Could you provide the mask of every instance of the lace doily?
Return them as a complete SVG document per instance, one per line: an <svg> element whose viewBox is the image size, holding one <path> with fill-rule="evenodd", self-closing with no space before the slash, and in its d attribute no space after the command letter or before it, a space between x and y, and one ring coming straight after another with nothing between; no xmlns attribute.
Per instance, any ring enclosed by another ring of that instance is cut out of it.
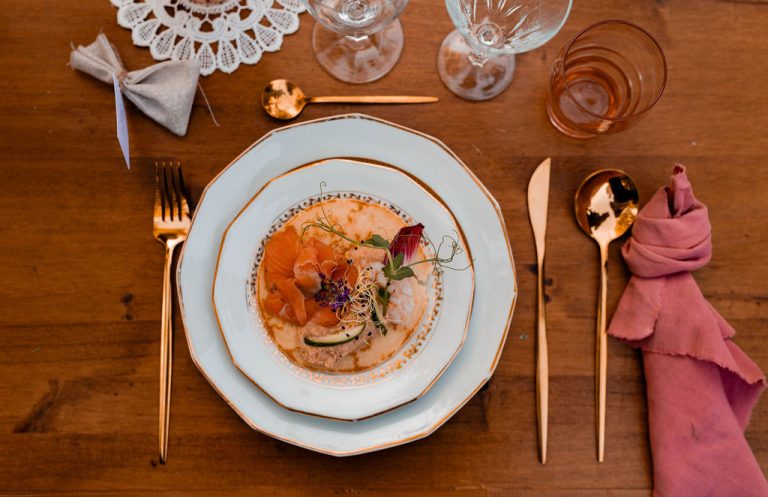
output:
<svg viewBox="0 0 768 497"><path fill-rule="evenodd" d="M299 27L298 15L305 10L301 0L109 0L118 8L117 19L119 25L132 30L132 39L135 45L149 48L153 58L157 60L195 60L199 62L201 74L208 75L218 69L229 74L237 69L241 63L254 64L260 60L263 52L273 52L280 49L284 35L294 33Z"/></svg>

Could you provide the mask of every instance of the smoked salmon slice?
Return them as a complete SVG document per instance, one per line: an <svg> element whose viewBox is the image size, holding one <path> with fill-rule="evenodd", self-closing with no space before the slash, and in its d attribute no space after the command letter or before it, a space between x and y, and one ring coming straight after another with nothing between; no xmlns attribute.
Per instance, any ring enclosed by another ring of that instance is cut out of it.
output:
<svg viewBox="0 0 768 497"><path fill-rule="evenodd" d="M335 312L334 313L329 307L318 307L318 309L313 316L313 320L319 324L323 326L330 327L335 325L340 321Z"/></svg>
<svg viewBox="0 0 768 497"><path fill-rule="evenodd" d="M336 257L336 254L333 248L329 245L315 238L311 238L308 242L308 244L316 249L318 255L317 259L320 264L326 261L335 261Z"/></svg>
<svg viewBox="0 0 768 497"><path fill-rule="evenodd" d="M349 287L354 288L358 277L358 271L356 266L347 264L346 261L342 261L335 266L331 273L332 279L339 281L344 279Z"/></svg>
<svg viewBox="0 0 768 497"><path fill-rule="evenodd" d="M330 327L336 325L339 321L339 320L334 311L327 307L321 306L313 299L306 299L306 306L308 318L323 326Z"/></svg>
<svg viewBox="0 0 768 497"><path fill-rule="evenodd" d="M295 279L291 278L289 279L280 279L275 282L276 287L281 295L287 302L293 311L296 320L300 325L304 325L307 321L307 315L304 296L295 283Z"/></svg>
<svg viewBox="0 0 768 497"><path fill-rule="evenodd" d="M318 268L321 275L329 277L337 264L336 261L338 256L332 247L314 238L313 238L307 243L316 249L317 253Z"/></svg>
<svg viewBox="0 0 768 497"><path fill-rule="evenodd" d="M300 252L293 266L293 273L296 279L297 285L306 292L312 294L317 293L321 286L321 279L319 271L318 256L318 250L312 246L306 246Z"/></svg>
<svg viewBox="0 0 768 497"><path fill-rule="evenodd" d="M266 310L275 315L280 315L284 308L286 304L285 300L277 293L269 293L264 302L264 306Z"/></svg>
<svg viewBox="0 0 768 497"><path fill-rule="evenodd" d="M301 248L299 237L295 228L291 226L282 231L275 233L268 241L265 246L264 265L265 263L265 275L269 286L282 279L294 277L294 264L299 255Z"/></svg>

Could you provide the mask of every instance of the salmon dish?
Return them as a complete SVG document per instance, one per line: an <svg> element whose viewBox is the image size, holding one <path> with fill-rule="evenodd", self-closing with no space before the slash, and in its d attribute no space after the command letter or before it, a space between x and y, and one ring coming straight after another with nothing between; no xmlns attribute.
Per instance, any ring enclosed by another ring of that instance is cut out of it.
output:
<svg viewBox="0 0 768 497"><path fill-rule="evenodd" d="M354 198L334 198L317 202L303 209L298 209L265 240L254 275L255 280L251 290L268 335L285 356L300 367L328 373L348 373L364 371L376 367L397 353L420 326L430 304L430 278L439 277L440 264L450 259L439 257L424 234L424 225L409 224L395 211L380 203Z"/></svg>

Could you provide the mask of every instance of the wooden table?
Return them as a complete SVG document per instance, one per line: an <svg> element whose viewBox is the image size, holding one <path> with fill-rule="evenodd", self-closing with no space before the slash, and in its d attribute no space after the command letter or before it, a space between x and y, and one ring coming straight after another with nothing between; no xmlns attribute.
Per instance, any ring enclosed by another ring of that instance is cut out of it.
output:
<svg viewBox="0 0 768 497"><path fill-rule="evenodd" d="M636 178L644 200L666 182L674 162L687 164L697 195L710 207L715 247L713 262L695 274L705 295L738 331L736 342L768 371L767 163L768 82L768 4L760 0L740 2L684 0L578 0L562 32L543 48L519 57L516 78L507 92L491 102L469 103L449 95L437 77L435 61L440 41L452 27L441 1L413 0L402 17L407 43L399 64L389 76L374 84L353 88L332 79L317 66L310 48L311 18L304 14L300 32L285 39L282 50L228 75L218 73L201 81L222 127L214 127L198 94L188 135L179 139L128 107L134 168L126 171L114 135L114 99L110 87L66 67L71 43L87 44L103 29L131 69L152 63L148 50L132 46L130 33L116 25L114 8L105 0L66 2L33 0L3 4L0 97L0 330L0 492L87 494L276 495L502 495L638 497L650 495L652 482L643 379L639 355L616 341L610 343L607 458L602 466L595 461L593 418L593 334L598 268L596 247L579 231L572 217L572 196L581 178L597 167L622 167ZM156 453L162 248L150 236L154 183L151 161L158 156L181 159L195 198L223 166L264 133L278 126L256 108L259 89L275 76L296 80L312 94L412 91L439 95L440 104L420 107L309 107L301 119L359 110L437 136L462 157L499 200L505 215L518 269L520 296L506 347L492 382L433 436L409 445L359 457L338 460L291 446L250 430L214 391L191 362L177 310L172 417L169 464L159 465ZM549 125L544 109L548 69L558 50L578 29L596 20L619 17L636 21L657 36L669 59L667 92L652 113L628 132L587 141L566 139ZM531 171L546 156L553 156L548 272L551 397L549 464L537 463L534 392L534 248L527 217L525 191ZM758 404L746 435L763 469L768 472L768 398ZM610 309L615 306L627 277L615 245L612 251Z"/></svg>

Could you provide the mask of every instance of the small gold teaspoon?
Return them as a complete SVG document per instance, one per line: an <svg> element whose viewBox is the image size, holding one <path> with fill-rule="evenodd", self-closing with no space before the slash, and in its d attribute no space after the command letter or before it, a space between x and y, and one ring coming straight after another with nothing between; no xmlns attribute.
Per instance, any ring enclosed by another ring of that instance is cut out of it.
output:
<svg viewBox="0 0 768 497"><path fill-rule="evenodd" d="M367 104L410 104L431 103L439 101L438 97L422 96L333 96L307 97L300 88L290 81L283 79L272 80L263 90L261 98L262 108L271 116L277 119L286 120L292 119L298 116L306 105L310 103L344 103Z"/></svg>

